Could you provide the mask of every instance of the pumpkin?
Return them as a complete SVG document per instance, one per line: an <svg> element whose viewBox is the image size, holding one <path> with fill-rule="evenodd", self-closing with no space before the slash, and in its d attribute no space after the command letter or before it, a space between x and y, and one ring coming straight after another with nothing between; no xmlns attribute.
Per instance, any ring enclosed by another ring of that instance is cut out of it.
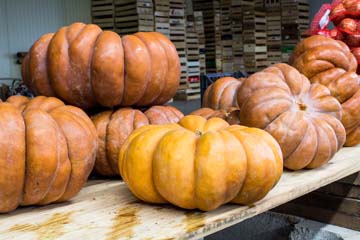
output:
<svg viewBox="0 0 360 240"><path fill-rule="evenodd" d="M36 41L25 58L22 67L22 76L25 84L37 95L56 96L68 103L86 109L99 105L107 107L122 106L145 106L165 103L175 95L180 81L180 61L175 46L164 35L154 32L140 32L133 35L128 35L121 38L117 33L109 31L102 31L97 25L78 23L60 28L56 33L46 34Z"/></svg>
<svg viewBox="0 0 360 240"><path fill-rule="evenodd" d="M99 145L94 169L97 174L110 177L119 175L118 166L118 156L121 146L129 135L136 129L142 126L152 124L165 124L178 122L183 116L182 112L171 106L154 106L143 113L139 110L130 108L122 108L116 111L108 111L102 112L93 116L92 119L97 131Z"/></svg>
<svg viewBox="0 0 360 240"><path fill-rule="evenodd" d="M209 86L206 90L203 97L203 107L211 108L216 110L223 109L227 109L231 107L239 108L238 107L236 95L238 89L241 85L244 79L245 78L236 79L232 77L224 77L219 79Z"/></svg>
<svg viewBox="0 0 360 240"><path fill-rule="evenodd" d="M201 108L196 110L189 114L190 115L196 115L204 117L206 119L208 119L216 117L223 119L229 123L231 125L233 125L240 124L239 113L240 115L240 110L236 108L232 107L225 110L224 109L218 110L214 110L210 108Z"/></svg>
<svg viewBox="0 0 360 240"><path fill-rule="evenodd" d="M225 121L219 118L212 118L208 120L200 116L189 115L180 120L179 124L157 125L150 125L139 128L132 133L121 148L119 156L119 169L124 180L134 195L145 202L154 203L171 203L179 207L187 209L200 209L206 211L214 209L226 203L231 202L241 204L251 204L263 198L277 183L282 173L282 155L278 144L269 134L262 130L235 125L231 126Z"/></svg>
<svg viewBox="0 0 360 240"><path fill-rule="evenodd" d="M67 106L60 100L52 97L37 97L31 100L21 96L9 97L6 102L0 103L0 200L0 212L4 213L14 210L19 206L36 205L43 205L55 202L62 202L68 200L76 195L85 183L94 165L97 146L97 140L96 131L89 117L77 107Z"/></svg>
<svg viewBox="0 0 360 240"><path fill-rule="evenodd" d="M286 64L276 64L268 68L249 77L243 84L238 93L238 101L240 108L240 120L243 125L260 128L265 130L271 134L279 143L284 157L284 166L290 169L295 170L306 168L314 168L319 167L328 162L343 145L345 141L345 130L340 121L341 117L341 105L335 98L330 95L329 89L322 85L317 83L311 85L308 79L294 68Z"/></svg>
<svg viewBox="0 0 360 240"><path fill-rule="evenodd" d="M307 76L312 83L319 83L328 87L331 93L342 105L342 122L346 130L347 139L344 146L353 146L360 143L360 78L356 73L357 65L357 61L346 45L339 41L320 36L314 36L302 41L296 48L292 60L293 66L306 76Z"/></svg>

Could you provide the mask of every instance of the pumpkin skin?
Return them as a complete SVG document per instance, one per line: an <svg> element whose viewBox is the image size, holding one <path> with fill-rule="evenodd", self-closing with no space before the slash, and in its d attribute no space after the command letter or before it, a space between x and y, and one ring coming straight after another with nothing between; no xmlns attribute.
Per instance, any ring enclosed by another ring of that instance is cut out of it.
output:
<svg viewBox="0 0 360 240"><path fill-rule="evenodd" d="M334 68L338 68L342 69L346 71L350 71L355 72L357 68L357 63L356 59L353 55L350 50L345 43L323 36L319 35L315 35L305 39L298 44L290 58L289 63L297 69L303 74L311 81L312 78L321 73L330 70Z"/></svg>
<svg viewBox="0 0 360 240"><path fill-rule="evenodd" d="M319 83L324 85L329 88L331 95L335 97L342 105L342 118L341 120L346 130L346 139L345 146L353 146L360 143L360 79L356 72L357 66L357 61L347 46L345 46L342 42L321 36L314 36L303 41L296 47L292 62L293 66L306 76L307 76L312 83ZM329 58L326 57L316 56L323 48L329 48Z"/></svg>
<svg viewBox="0 0 360 240"><path fill-rule="evenodd" d="M107 107L122 106L145 106L165 103L174 96L179 85L180 77L180 61L175 46L164 35L154 32L145 33L141 32L120 38L115 32L103 31L96 25L92 24L75 23L61 28L55 33L46 34L34 43L22 65L22 75L24 83L37 95L56 96L68 103L86 109L99 105Z"/></svg>
<svg viewBox="0 0 360 240"><path fill-rule="evenodd" d="M151 124L155 124L159 125L162 124L177 123L183 116L182 112L171 106L153 106L144 112L144 113L139 110L130 108L122 108L116 111L104 111L91 117L97 131L99 145L95 165L95 172L103 176L113 177L119 175L118 166L118 156L122 145L130 134L136 129L143 126Z"/></svg>
<svg viewBox="0 0 360 240"><path fill-rule="evenodd" d="M238 126L231 126L221 118L212 118L208 120L200 116L189 115L180 120L179 124L173 124L157 126L153 125L145 126L136 130L131 134L122 147L119 156L119 168L124 180L134 195L145 202L154 203L171 203L179 207L187 209L200 209L206 211L212 210L230 201L239 204L250 204L261 199L273 188L280 178L282 173L282 154L279 146L273 138L263 130Z"/></svg>
<svg viewBox="0 0 360 240"><path fill-rule="evenodd" d="M201 116L208 120L208 119L216 117L224 120L230 124L231 125L238 125L240 124L240 120L239 116L240 114L240 110L236 108L232 107L225 110L224 109L218 110L214 110L210 108L201 108L192 112L188 115L196 115Z"/></svg>
<svg viewBox="0 0 360 240"><path fill-rule="evenodd" d="M210 108L217 110L222 109L228 109L232 107L238 108L236 93L239 88L244 80L244 78L236 79L232 77L224 77L219 79L209 86L206 90L204 94L203 101L203 107Z"/></svg>
<svg viewBox="0 0 360 240"><path fill-rule="evenodd" d="M305 76L301 74L294 68L286 64L276 64L268 68L249 77L243 84L238 93L238 102L241 107L240 119L242 124L247 126L256 127L263 129L270 133L278 142L282 150L284 161L284 166L289 169L296 170L304 168L314 168L319 167L328 162L333 156L343 145L345 141L345 130L340 121L341 117L341 105L335 98L330 95L329 89L319 83L311 84Z"/></svg>
<svg viewBox="0 0 360 240"><path fill-rule="evenodd" d="M36 205L44 205L49 203L66 201L75 196L85 183L94 165L97 146L96 130L90 119L83 111L78 108L66 105L58 99L51 97L37 97L31 100L21 96L11 96L6 102L0 103L0 149L0 213L10 212L19 206Z"/></svg>

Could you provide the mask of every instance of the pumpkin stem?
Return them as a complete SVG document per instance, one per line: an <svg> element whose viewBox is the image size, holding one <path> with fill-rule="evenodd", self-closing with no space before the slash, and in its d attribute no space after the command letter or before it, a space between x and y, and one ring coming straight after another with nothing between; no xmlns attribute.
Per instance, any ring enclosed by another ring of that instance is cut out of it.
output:
<svg viewBox="0 0 360 240"><path fill-rule="evenodd" d="M300 110L302 111L306 111L307 107L303 102L300 101L296 103L298 104Z"/></svg>
<svg viewBox="0 0 360 240"><path fill-rule="evenodd" d="M203 133L199 130L197 130L196 129L195 134L200 137L202 134Z"/></svg>

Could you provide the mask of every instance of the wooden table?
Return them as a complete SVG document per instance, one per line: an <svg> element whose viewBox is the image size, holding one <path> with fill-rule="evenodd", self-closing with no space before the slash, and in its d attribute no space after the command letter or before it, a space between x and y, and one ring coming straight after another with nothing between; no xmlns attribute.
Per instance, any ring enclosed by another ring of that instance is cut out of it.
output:
<svg viewBox="0 0 360 240"><path fill-rule="evenodd" d="M138 239L197 239L231 226L251 217L266 211L353 173L360 171L360 147L343 148L334 158L331 162L322 168L306 171L290 172L286 171L277 186L262 200L251 206L243 206L228 204L214 211L205 213L198 211L185 211L169 205L151 205L142 203L133 197L123 182L119 181L90 181L77 197L70 202L42 207L21 208L12 213L0 215L0 239L104 239L108 240L133 238Z"/></svg>

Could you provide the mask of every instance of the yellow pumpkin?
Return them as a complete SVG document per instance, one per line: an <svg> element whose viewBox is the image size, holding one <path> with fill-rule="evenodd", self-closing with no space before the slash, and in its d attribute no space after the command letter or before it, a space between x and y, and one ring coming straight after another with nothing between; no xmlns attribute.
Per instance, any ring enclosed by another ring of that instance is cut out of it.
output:
<svg viewBox="0 0 360 240"><path fill-rule="evenodd" d="M187 209L200 209L206 211L214 209L226 203L231 202L241 204L251 204L263 198L277 183L282 173L283 165L282 153L278 144L272 136L263 130L236 125L231 126L225 121L219 118L212 118L208 120L200 116L190 115L180 120L179 124L155 125L148 125L137 129L130 135L121 148L119 156L119 170L124 180L134 195L145 202L154 203L171 203L179 207Z"/></svg>

